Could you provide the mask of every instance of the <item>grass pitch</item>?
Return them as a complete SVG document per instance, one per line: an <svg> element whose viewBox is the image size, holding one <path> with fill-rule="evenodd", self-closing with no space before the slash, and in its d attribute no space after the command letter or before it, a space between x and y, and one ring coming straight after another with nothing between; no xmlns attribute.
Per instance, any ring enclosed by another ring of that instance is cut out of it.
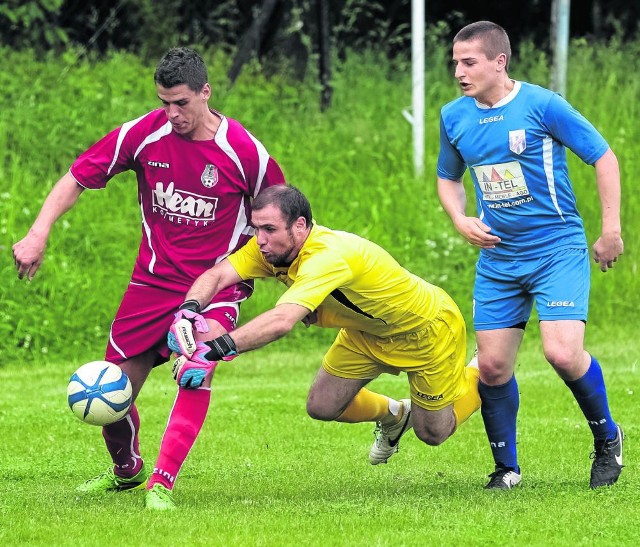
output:
<svg viewBox="0 0 640 547"><path fill-rule="evenodd" d="M617 486L594 491L588 489L591 443L590 432L568 390L543 361L535 335L524 340L517 372L521 394L519 445L523 475L523 486L510 492L487 492L482 489L493 466L479 412L441 447L427 447L410 434L388 464L372 467L366 460L374 426L315 422L306 416L303 404L324 348L310 337L310 345L292 352L281 342L218 367L213 400L206 425L179 477L175 491L178 510L171 514L154 514L144 510L141 490L103 496L77 495L74 490L78 483L104 470L109 462L99 428L80 423L66 407L65 392L67 381L76 364L60 364L26 369L13 365L0 369L4 392L0 408L0 545L155 545L349 545L637 545L640 537L637 526L639 486L634 441L638 436L638 399L640 380L635 342L616 342L604 335L590 347L602 361L614 416L626 430L625 469ZM155 369L138 401L142 421L141 448L148 465L153 465L175 390L168 366ZM406 377L380 377L371 387L396 397L407 396Z"/></svg>

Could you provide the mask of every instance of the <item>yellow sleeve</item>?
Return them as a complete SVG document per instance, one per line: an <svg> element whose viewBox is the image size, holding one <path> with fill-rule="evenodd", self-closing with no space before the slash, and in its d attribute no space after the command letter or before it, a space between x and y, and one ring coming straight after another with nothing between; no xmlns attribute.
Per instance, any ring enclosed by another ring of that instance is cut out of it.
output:
<svg viewBox="0 0 640 547"><path fill-rule="evenodd" d="M274 275L273 269L264 259L261 253L254 237L241 248L227 258L240 277L245 280L257 278L270 277Z"/></svg>
<svg viewBox="0 0 640 547"><path fill-rule="evenodd" d="M301 263L295 281L279 299L276 305L286 303L298 304L312 311L316 310L325 299L337 288L348 284L354 276L346 260L333 252L321 252L307 258Z"/></svg>

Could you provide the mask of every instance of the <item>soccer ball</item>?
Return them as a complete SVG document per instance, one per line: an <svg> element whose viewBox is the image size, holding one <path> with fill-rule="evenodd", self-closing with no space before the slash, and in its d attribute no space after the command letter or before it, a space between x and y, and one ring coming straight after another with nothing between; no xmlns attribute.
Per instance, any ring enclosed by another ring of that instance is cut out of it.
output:
<svg viewBox="0 0 640 547"><path fill-rule="evenodd" d="M83 365L71 376L67 389L68 403L74 415L84 422L93 425L103 426L116 422L125 416L130 409L132 402L132 388L129 378L117 365L104 361L94 361Z"/></svg>

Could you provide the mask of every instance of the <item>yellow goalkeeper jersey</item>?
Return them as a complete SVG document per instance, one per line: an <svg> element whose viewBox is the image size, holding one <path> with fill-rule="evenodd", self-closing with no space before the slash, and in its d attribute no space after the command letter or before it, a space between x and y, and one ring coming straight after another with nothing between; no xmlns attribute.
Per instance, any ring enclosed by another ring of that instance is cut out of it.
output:
<svg viewBox="0 0 640 547"><path fill-rule="evenodd" d="M275 277L289 287L275 304L293 303L318 313L317 326L352 329L383 337L422 330L437 315L442 299L449 298L442 289L423 280L402 267L389 253L375 243L348 232L332 230L314 223L307 239L296 258L289 267L274 267L265 260L254 237L242 248L228 257L230 263L243 279Z"/></svg>

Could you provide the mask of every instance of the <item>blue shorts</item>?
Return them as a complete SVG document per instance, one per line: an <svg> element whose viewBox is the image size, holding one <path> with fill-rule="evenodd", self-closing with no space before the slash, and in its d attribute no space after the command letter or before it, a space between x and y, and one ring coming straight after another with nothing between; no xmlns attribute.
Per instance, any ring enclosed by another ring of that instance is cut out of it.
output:
<svg viewBox="0 0 640 547"><path fill-rule="evenodd" d="M476 276L474 290L473 315L475 331L507 328L525 324L529 319L535 299L539 320L587 320L590 285L590 262L588 249L564 249L555 253L531 259L505 260L497 259L481 255L476 266Z"/></svg>

